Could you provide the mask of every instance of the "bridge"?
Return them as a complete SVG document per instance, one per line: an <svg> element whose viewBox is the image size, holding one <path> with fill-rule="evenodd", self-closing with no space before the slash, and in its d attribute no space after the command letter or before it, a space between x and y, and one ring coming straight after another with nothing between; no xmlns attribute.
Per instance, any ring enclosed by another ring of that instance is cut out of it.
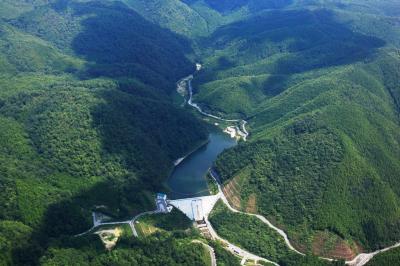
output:
<svg viewBox="0 0 400 266"><path fill-rule="evenodd" d="M167 200L167 203L175 207L181 211L190 219L194 221L201 221L208 217L209 214L220 197L218 193L217 195L206 196L200 197L188 198L173 200Z"/></svg>

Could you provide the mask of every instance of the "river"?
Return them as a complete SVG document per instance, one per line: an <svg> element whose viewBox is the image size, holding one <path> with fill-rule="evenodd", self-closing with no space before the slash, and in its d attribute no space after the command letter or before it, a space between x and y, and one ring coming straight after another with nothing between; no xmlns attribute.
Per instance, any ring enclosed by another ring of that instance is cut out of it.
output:
<svg viewBox="0 0 400 266"><path fill-rule="evenodd" d="M168 194L168 199L176 199L210 195L209 194L206 178L206 174L216 159L218 155L228 148L235 146L237 142L236 138L232 138L227 134L224 133L220 128L212 127L209 134L209 142L185 158L181 158L176 161L176 166L173 172L166 182L166 184L170 191ZM193 102L193 91L191 83L194 75L190 75L177 82L177 90L183 97L186 103L194 108L203 115L220 121L240 123L244 132L242 132L238 126L235 127L237 131L243 138L245 141L248 134L245 127L246 121L225 119L205 112L200 108L200 106ZM201 69L201 64L196 64L197 72Z"/></svg>
<svg viewBox="0 0 400 266"><path fill-rule="evenodd" d="M192 197L209 195L206 178L205 177L209 169L220 153L225 149L235 146L237 142L235 139L224 133L220 129L216 128L209 131L209 142L205 145L197 150L187 157L179 164L175 168L171 175L167 181L167 187L171 190L168 194L169 199L187 198Z"/></svg>

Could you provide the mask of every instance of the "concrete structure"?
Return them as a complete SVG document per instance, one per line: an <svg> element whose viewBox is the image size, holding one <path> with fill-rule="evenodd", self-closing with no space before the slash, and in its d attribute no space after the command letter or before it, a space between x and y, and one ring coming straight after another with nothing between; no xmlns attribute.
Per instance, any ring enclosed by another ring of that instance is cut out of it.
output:
<svg viewBox="0 0 400 266"><path fill-rule="evenodd" d="M157 193L156 201L157 211L158 212L163 213L167 213L171 211L172 209L172 208L167 206L167 195L162 193Z"/></svg>
<svg viewBox="0 0 400 266"><path fill-rule="evenodd" d="M167 195L163 193L157 193L157 199L164 200L168 199L167 198Z"/></svg>
<svg viewBox="0 0 400 266"><path fill-rule="evenodd" d="M172 200L166 201L171 205L177 208L181 211L190 219L194 221L200 221L207 217L213 208L215 204L220 197L219 195L213 195L201 197L191 198Z"/></svg>

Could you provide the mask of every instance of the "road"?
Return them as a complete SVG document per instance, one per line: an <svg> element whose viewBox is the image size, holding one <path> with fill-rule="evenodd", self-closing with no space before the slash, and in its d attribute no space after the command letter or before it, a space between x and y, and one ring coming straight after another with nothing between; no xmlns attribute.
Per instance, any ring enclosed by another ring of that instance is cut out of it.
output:
<svg viewBox="0 0 400 266"><path fill-rule="evenodd" d="M306 255L294 248L290 242L286 233L282 230L273 225L270 221L263 216L261 215L243 212L236 209L232 207L227 199L224 194L220 184L214 174L212 170L210 170L210 174L214 180L217 184L220 196L220 197L224 203L232 212L245 214L250 216L254 216L261 220L263 223L267 224L270 228L274 230L280 235L284 238L285 242L289 249L301 255Z"/></svg>
<svg viewBox="0 0 400 266"><path fill-rule="evenodd" d="M98 227L108 225L117 225L128 224L130 227L134 236L138 238L138 234L134 226L135 221L141 217L145 215L155 214L157 213L161 213L163 212L158 209L156 210L143 212L133 217L132 219L123 221L107 222L99 222L96 218L96 213L94 212L92 213L93 221L93 226L85 232L75 235L75 237L78 237L87 234L91 232Z"/></svg>
<svg viewBox="0 0 400 266"><path fill-rule="evenodd" d="M161 213L161 211L160 210L157 210L153 211L149 211L141 213L132 218L129 222L129 224L131 228L132 232L135 237L138 237L138 234L135 228L134 224L136 220L145 215L155 214L157 213Z"/></svg>
<svg viewBox="0 0 400 266"><path fill-rule="evenodd" d="M240 213L256 217L273 229L283 237L288 248L297 253L301 255L305 255L305 254L295 249L290 242L286 233L282 230L273 225L268 219L261 215L243 212L235 209L231 206L229 202L225 196L223 192L220 184L212 171L210 169L210 174L217 184L220 196L220 197L224 203L231 211L236 213ZM400 242L386 248L369 253L362 253L358 255L351 261L345 261L346 265L355 266L363 266L367 264L373 257L383 252L385 252L395 248L400 247ZM333 259L324 257L319 257L320 259L328 261L334 261Z"/></svg>
<svg viewBox="0 0 400 266"><path fill-rule="evenodd" d="M187 103L194 108L200 113L205 116L210 117L214 119L227 122L231 122L240 123L241 127L241 128L237 127L236 126L238 134L242 137L244 141L246 141L249 134L248 133L246 129L246 127L247 121L238 119L225 119L221 117L208 113L202 110L200 106L196 103L193 102L193 90L192 85L193 75L190 75L186 77L177 82L177 90L178 92L183 90L185 85L186 87L186 91L188 91L189 97Z"/></svg>
<svg viewBox="0 0 400 266"><path fill-rule="evenodd" d="M198 240L193 240L192 243L199 243L206 247L209 251L211 260L211 266L217 266L217 262L215 253L214 249L210 246L206 244L205 243Z"/></svg>
<svg viewBox="0 0 400 266"><path fill-rule="evenodd" d="M268 219L261 215L243 212L235 209L230 204L223 192L220 184L212 171L210 169L210 174L217 184L219 192L218 195L223 202L232 212L244 214L257 217L259 219L281 235L283 237L288 248L301 255L305 254L295 249L291 244L286 233L272 224ZM233 244L222 238L216 233L208 219L208 217L206 217L207 226L213 238L219 240L225 244L228 251L242 258L242 266L246 260L263 261L279 266L278 264L274 262L251 253ZM128 224L130 227L134 236L138 238L138 234L135 228L134 224L136 220L145 215L160 213L163 211L157 210L151 211L146 211L135 216L130 220L111 222L99 222L94 212L92 213L93 219L93 226L88 230L80 234L75 235L75 237L81 236L90 233L98 227L106 225L113 225ZM369 262L373 257L383 252L385 252L395 248L400 247L400 242L389 247L369 253L362 253L358 255L351 261L346 261L346 265L355 266L363 266ZM212 263L216 263L215 254L214 252L210 252ZM320 259L331 261L334 259L320 257ZM213 249L207 245L209 248Z"/></svg>
<svg viewBox="0 0 400 266"><path fill-rule="evenodd" d="M383 252L385 252L395 248L400 247L400 242L397 243L389 247L370 253L362 253L357 256L352 260L350 261L346 261L346 264L352 266L362 266L366 264L375 256Z"/></svg>
<svg viewBox="0 0 400 266"><path fill-rule="evenodd" d="M269 260L256 255L249 252L233 244L222 238L216 233L208 219L208 217L206 217L205 221L206 221L209 231L213 238L218 240L225 244L225 248L233 254L242 258L242 261L251 260L258 261L262 261L266 262L279 266L278 264Z"/></svg>
<svg viewBox="0 0 400 266"><path fill-rule="evenodd" d="M184 82L178 82L178 88L180 85L180 89L186 89L181 86L187 86L186 90L189 94L188 104L197 110L202 114L209 117L219 120L229 122L240 122L241 126L241 130L239 130L239 134L244 138L245 142L249 134L246 129L247 121L244 120L226 119L204 112L198 104L193 102L193 89L191 83L193 79L193 75L190 75L180 81ZM227 207L232 211L237 213L241 213L257 217L259 219L266 224L284 238L285 242L289 249L301 255L306 255L293 247L293 246L290 242L286 233L282 230L273 225L268 219L261 215L243 212L235 209L230 205L227 199L223 193L219 183L210 171L211 175L215 180L218 185L218 187L221 198ZM352 266L363 266L375 256L378 254L400 246L400 242L389 247L369 253L362 253L358 255L351 261L346 261L346 264ZM333 259L322 257L319 258L328 261L333 261ZM197 71L202 68L200 64L196 64Z"/></svg>

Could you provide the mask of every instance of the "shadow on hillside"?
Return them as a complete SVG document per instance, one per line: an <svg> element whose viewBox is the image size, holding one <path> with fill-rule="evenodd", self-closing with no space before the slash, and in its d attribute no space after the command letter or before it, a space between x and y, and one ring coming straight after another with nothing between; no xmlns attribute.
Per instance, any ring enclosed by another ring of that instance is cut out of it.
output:
<svg viewBox="0 0 400 266"><path fill-rule="evenodd" d="M156 185L162 182L170 170L174 160L185 155L192 149L194 145L206 139L208 134L205 128L190 113L184 112L168 102L148 97L136 91L128 94L117 90L99 91L98 96L104 101L92 110L93 118L93 127L97 129L101 137L104 154L118 159L124 167L135 172L140 179L151 184Z"/></svg>
<svg viewBox="0 0 400 266"><path fill-rule="evenodd" d="M104 250L104 246L100 245L97 236L94 236L89 239L72 237L75 235L86 231L93 226L91 211L97 209L108 215L118 221L129 219L135 215L144 211L151 210L155 208L153 199L149 195L150 187L128 176L126 178L109 180L99 183L87 190L84 190L74 196L68 197L61 201L50 205L47 209L43 217L40 227L35 229L26 245L14 251L13 256L16 265L40 265L39 260L49 246L56 248L82 248L82 250L96 244L100 250Z"/></svg>
<svg viewBox="0 0 400 266"><path fill-rule="evenodd" d="M326 10L278 11L264 12L264 13L248 20L236 22L220 28L214 33L212 37L203 41L212 43L215 49L221 50L234 43L238 53L230 55L230 63L236 67L241 66L242 71L237 70L233 67L230 75L251 75L268 73L272 75L263 85L263 89L266 95L274 96L285 90L285 83L292 75L306 72L368 60L378 48L385 46L384 40L358 33L336 20L332 12ZM211 73L207 73L207 81L217 77ZM221 66L221 69L214 69L214 72L225 69ZM258 62L260 65L251 65Z"/></svg>
<svg viewBox="0 0 400 266"><path fill-rule="evenodd" d="M236 11L241 8L246 7L252 13L258 12L264 9L278 9L283 8L293 3L293 0L271 0L267 1L253 0L205 0L204 2L211 8L217 11L222 14ZM197 0L184 0L182 1L189 4L193 4Z"/></svg>
<svg viewBox="0 0 400 266"><path fill-rule="evenodd" d="M167 95L175 86L176 81L194 71L194 66L184 55L192 52L190 44L186 39L166 29L160 27L146 20L123 3L115 1L107 1L76 2L65 0L59 0L52 8L62 17L67 20L72 20L71 24L78 23L82 27L71 43L72 48L75 53L89 62L83 76L88 78L97 77L107 77L116 81L118 89L127 93L120 93L116 90L102 91L96 95L104 101L93 110L93 125L99 132L104 155L120 161L122 165L138 174L138 178L147 178L147 182L158 183L167 174L174 160L189 151L195 141L206 138L205 132L194 117L186 114L174 107L168 102Z"/></svg>
<svg viewBox="0 0 400 266"><path fill-rule="evenodd" d="M65 196L62 200L50 205L47 209L40 227L36 229L30 240L31 245L17 251L14 256L19 265L31 265L32 259L38 264L39 259L49 246L63 246L67 237L89 229L91 225L90 210L95 206L106 205L114 216L129 217L141 211L153 209L153 198L149 199L150 191L155 192L161 189L161 179L165 179L174 159L187 153L193 146L193 141L206 139L207 133L201 124L190 114L172 106L170 102L161 98L167 94L151 90L150 86L139 88L126 78L133 78L165 91L175 88L175 82L180 78L194 71L194 67L184 54L192 52L189 43L181 37L149 22L123 4L115 2L80 2L60 1L54 6L55 10L74 22L82 24L82 30L72 42L72 48L77 55L90 61L86 72L82 74L83 78L105 76L116 81L119 90L110 88L99 91L102 86L87 88L85 92L95 94L101 101L91 112L92 124L98 131L102 149L103 162L115 166L110 173L92 174L103 176L103 181L95 184L87 190L78 192L60 190ZM81 182L94 182L95 177L85 176ZM71 8L73 15L66 14ZM116 176L109 175L118 171Z"/></svg>
<svg viewBox="0 0 400 266"><path fill-rule="evenodd" d="M134 11L121 2L89 2L85 3L70 3L69 5L73 10L73 15L84 19L80 23L83 29L73 40L72 47L75 53L90 62L85 74L91 77L104 76L114 78L126 77L138 79L144 83L164 90L173 89L176 81L194 70L194 66L184 55L192 52L189 41L171 31L162 28L146 20Z"/></svg>

